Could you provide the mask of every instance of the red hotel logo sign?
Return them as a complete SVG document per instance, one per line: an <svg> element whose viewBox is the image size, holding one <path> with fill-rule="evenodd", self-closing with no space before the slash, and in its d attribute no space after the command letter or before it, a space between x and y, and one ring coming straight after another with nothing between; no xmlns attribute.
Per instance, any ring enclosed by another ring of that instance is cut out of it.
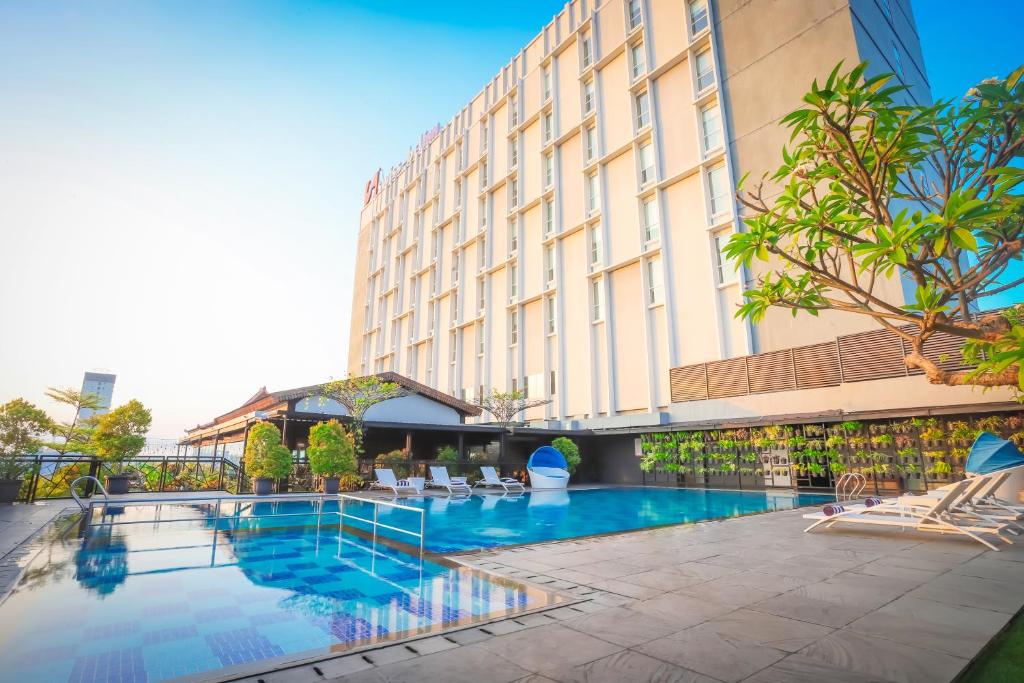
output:
<svg viewBox="0 0 1024 683"><path fill-rule="evenodd" d="M379 189L381 173L379 168L372 177L367 181L364 192L364 206L370 202L372 198L376 195Z"/></svg>

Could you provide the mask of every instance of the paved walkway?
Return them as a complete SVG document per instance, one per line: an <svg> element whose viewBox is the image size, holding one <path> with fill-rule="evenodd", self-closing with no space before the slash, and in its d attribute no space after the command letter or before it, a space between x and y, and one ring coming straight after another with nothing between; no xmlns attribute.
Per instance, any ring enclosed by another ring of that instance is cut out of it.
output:
<svg viewBox="0 0 1024 683"><path fill-rule="evenodd" d="M0 597L4 596L18 578L24 565L33 554L36 548L32 543L25 543L39 530L58 515L65 506L66 500L58 503L34 504L0 505Z"/></svg>
<svg viewBox="0 0 1024 683"><path fill-rule="evenodd" d="M895 531L820 530L806 535L800 510L585 540L551 543L458 557L474 566L583 598L581 602L547 612L244 679L253 683L316 683L330 679L356 683L521 681L529 683L650 681L700 683L747 681L753 683L894 681L911 683L951 681L1024 604L1024 542L996 553L964 539Z"/></svg>

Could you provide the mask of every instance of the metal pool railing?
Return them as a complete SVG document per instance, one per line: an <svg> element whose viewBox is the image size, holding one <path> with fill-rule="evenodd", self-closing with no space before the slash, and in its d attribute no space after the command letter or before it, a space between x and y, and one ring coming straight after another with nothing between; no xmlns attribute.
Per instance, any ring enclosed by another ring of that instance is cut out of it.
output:
<svg viewBox="0 0 1024 683"><path fill-rule="evenodd" d="M425 526L425 509L391 502L339 493L340 507L340 513L342 524L346 518L363 522L372 525L373 544L377 542L378 528L386 529L419 538L419 547L421 556L424 550ZM379 508L382 504L390 508L416 512L420 515L420 530L417 532L386 524L379 521ZM373 504L373 515L372 520L345 512L345 500Z"/></svg>

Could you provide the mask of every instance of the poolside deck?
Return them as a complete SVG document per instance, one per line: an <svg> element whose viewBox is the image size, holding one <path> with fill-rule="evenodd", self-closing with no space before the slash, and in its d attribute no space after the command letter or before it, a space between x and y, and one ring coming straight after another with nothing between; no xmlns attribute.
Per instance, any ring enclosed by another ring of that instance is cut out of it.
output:
<svg viewBox="0 0 1024 683"><path fill-rule="evenodd" d="M483 569L585 598L585 602L543 613L329 660L305 666L243 679L249 683L315 683L327 680L363 682L596 681L656 681L782 683L827 681L929 683L953 680L1024 604L1024 542L996 553L963 539L905 532L868 532L840 529L803 534L802 511L787 511L707 523L458 556L461 560Z"/></svg>
<svg viewBox="0 0 1024 683"><path fill-rule="evenodd" d="M797 510L580 540L555 542L456 556L457 561L580 598L581 602L540 613L237 679L253 683L316 683L327 680L362 682L555 681L748 681L762 683L837 681L952 681L1024 604L1024 540L997 553L964 539L895 531L823 530L804 535L805 521ZM18 564L23 548L7 553L66 506L65 502L0 509L0 594L4 577Z"/></svg>

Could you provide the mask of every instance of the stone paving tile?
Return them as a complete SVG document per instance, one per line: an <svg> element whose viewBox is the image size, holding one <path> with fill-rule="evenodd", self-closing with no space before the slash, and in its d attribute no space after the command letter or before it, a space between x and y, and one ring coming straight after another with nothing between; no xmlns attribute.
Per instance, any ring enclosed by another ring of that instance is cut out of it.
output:
<svg viewBox="0 0 1024 683"><path fill-rule="evenodd" d="M459 648L456 652L442 652L402 662L365 670L343 678L348 683L479 683L484 680L495 683L507 683L527 677L530 672L501 657L496 657L480 645Z"/></svg>
<svg viewBox="0 0 1024 683"><path fill-rule="evenodd" d="M481 647L530 671L537 672L541 671L552 662L559 662L572 666L589 662L622 650L622 647L593 637L559 624L552 624L489 639L480 643Z"/></svg>
<svg viewBox="0 0 1024 683"><path fill-rule="evenodd" d="M681 564L668 566L670 570L688 577L705 581L731 576L742 573L747 570L734 567L709 564L698 561L694 561Z"/></svg>
<svg viewBox="0 0 1024 683"><path fill-rule="evenodd" d="M743 683L891 683L888 679L875 675L854 671L844 668L834 667L819 661L796 654L787 657L746 679Z"/></svg>
<svg viewBox="0 0 1024 683"><path fill-rule="evenodd" d="M989 579L993 580L1020 583L1024 583L1024 568L1014 563L992 559L988 556L974 558L949 570L953 574Z"/></svg>
<svg viewBox="0 0 1024 683"><path fill-rule="evenodd" d="M704 583L704 579L688 576L668 568L661 568L624 576L620 580L639 585L669 591L673 591L700 583Z"/></svg>
<svg viewBox="0 0 1024 683"><path fill-rule="evenodd" d="M428 655L458 647L458 645L447 639L442 636L432 636L432 637L421 639L408 644L413 649L420 655Z"/></svg>
<svg viewBox="0 0 1024 683"><path fill-rule="evenodd" d="M848 630L840 630L808 646L800 654L833 667L855 671L899 683L938 683L953 680L967 664L968 660L942 653L874 637Z"/></svg>
<svg viewBox="0 0 1024 683"><path fill-rule="evenodd" d="M733 582L731 575L724 578L700 583L680 589L675 592L739 608L752 604L783 593L785 589L768 582L759 586L737 583Z"/></svg>
<svg viewBox="0 0 1024 683"><path fill-rule="evenodd" d="M373 665L367 661L360 655L355 654L319 662L316 665L326 679L334 679L368 669L372 668Z"/></svg>
<svg viewBox="0 0 1024 683"><path fill-rule="evenodd" d="M1004 582L949 573L932 580L910 592L908 596L950 604L969 606L1015 614L1024 604L1024 584L1016 582Z"/></svg>
<svg viewBox="0 0 1024 683"><path fill-rule="evenodd" d="M787 654L781 650L764 646L748 640L720 634L711 623L704 623L661 639L637 646L635 650L723 681L739 681L782 659Z"/></svg>
<svg viewBox="0 0 1024 683"><path fill-rule="evenodd" d="M668 593L652 599L637 602L629 606L630 609L660 617L676 625L678 629L684 629L733 611L734 607L711 602L679 593Z"/></svg>
<svg viewBox="0 0 1024 683"><path fill-rule="evenodd" d="M363 656L376 666L380 666L410 659L416 657L416 653L411 650L404 644L398 644L372 650Z"/></svg>
<svg viewBox="0 0 1024 683"><path fill-rule="evenodd" d="M918 586L938 576L945 571L932 571L885 564L880 561L874 561L857 567L850 572L871 576L887 578L898 578L916 582Z"/></svg>
<svg viewBox="0 0 1024 683"><path fill-rule="evenodd" d="M678 631L679 627L675 621L656 615L621 607L607 609L597 613L585 615L564 623L570 628L625 647L630 647L657 639Z"/></svg>
<svg viewBox="0 0 1024 683"><path fill-rule="evenodd" d="M580 565L575 565L574 570L587 574L599 577L603 579L613 579L640 572L643 568L636 565L630 564L617 560L604 560L596 562Z"/></svg>
<svg viewBox="0 0 1024 683"><path fill-rule="evenodd" d="M663 594L663 590L646 586L643 586L620 579L609 579L595 582L590 586L596 589L621 595L632 599L643 600Z"/></svg>
<svg viewBox="0 0 1024 683"><path fill-rule="evenodd" d="M555 666L542 672L547 679L567 683L618 683L643 681L657 683L717 683L717 680L632 650L626 650L591 662L574 667Z"/></svg>
<svg viewBox="0 0 1024 683"><path fill-rule="evenodd" d="M792 653L796 652L832 632L831 628L750 610L741 609L705 622L703 626L725 637L729 637Z"/></svg>
<svg viewBox="0 0 1024 683"><path fill-rule="evenodd" d="M749 606L749 609L788 618L836 628L844 626L867 613L871 608L854 607L833 602L803 597L787 593Z"/></svg>

